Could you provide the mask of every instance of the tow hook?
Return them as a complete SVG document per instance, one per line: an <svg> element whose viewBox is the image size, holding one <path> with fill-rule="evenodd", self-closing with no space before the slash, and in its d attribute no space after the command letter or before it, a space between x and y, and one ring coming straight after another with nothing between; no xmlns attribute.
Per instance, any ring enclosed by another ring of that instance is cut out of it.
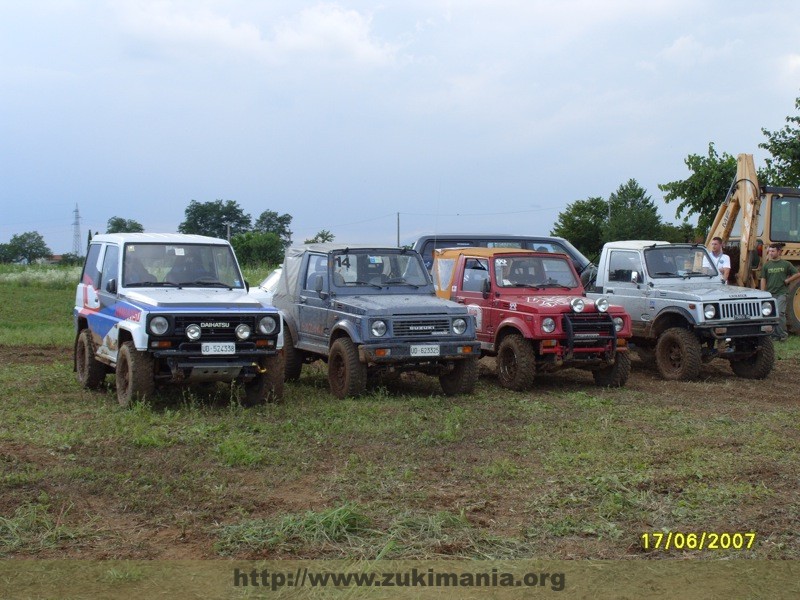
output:
<svg viewBox="0 0 800 600"><path fill-rule="evenodd" d="M260 366L259 364L255 362L251 364L259 374L263 374L267 372L268 369Z"/></svg>

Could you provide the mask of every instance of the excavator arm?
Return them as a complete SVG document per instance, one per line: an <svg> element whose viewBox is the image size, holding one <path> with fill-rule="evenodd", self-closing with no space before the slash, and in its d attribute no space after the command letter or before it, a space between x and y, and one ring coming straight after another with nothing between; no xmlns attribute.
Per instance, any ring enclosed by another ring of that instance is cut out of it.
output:
<svg viewBox="0 0 800 600"><path fill-rule="evenodd" d="M720 237L725 245L729 239L737 217L741 210L742 216L741 221L742 225L738 271L736 276L737 286L757 287L757 282L751 268L751 257L756 250L758 217L761 203L761 194L752 154L738 154L736 175L724 202L720 207L706 239L706 246L709 246L713 237Z"/></svg>

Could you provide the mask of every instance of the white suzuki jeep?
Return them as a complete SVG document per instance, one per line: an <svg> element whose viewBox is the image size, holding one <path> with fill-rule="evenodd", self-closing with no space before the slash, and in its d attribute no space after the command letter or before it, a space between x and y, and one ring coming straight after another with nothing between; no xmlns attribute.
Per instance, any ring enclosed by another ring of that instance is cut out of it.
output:
<svg viewBox="0 0 800 600"><path fill-rule="evenodd" d="M284 378L282 321L276 309L264 306L248 294L247 287L231 246L226 240L196 235L128 233L96 235L90 243L81 279L77 287L74 313L75 337L74 358L78 381L85 389L101 388L107 373L115 373L117 396L120 404L127 407L133 400L152 396L157 385L179 383L238 382L244 385L246 405L282 399Z"/></svg>

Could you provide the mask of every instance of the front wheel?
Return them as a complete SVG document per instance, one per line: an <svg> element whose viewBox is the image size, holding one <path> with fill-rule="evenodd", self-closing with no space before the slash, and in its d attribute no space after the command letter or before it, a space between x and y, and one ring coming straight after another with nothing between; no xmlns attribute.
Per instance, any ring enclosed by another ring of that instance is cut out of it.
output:
<svg viewBox="0 0 800 600"><path fill-rule="evenodd" d="M534 382L536 365L536 356L532 344L520 334L510 334L503 339L499 347L496 360L498 373L498 379L501 386L516 391L523 391L531 388Z"/></svg>
<svg viewBox="0 0 800 600"><path fill-rule="evenodd" d="M330 391L338 398L354 397L361 395L366 390L367 374L367 367L360 362L357 348L349 338L343 337L335 341L332 345L328 361L328 375Z"/></svg>
<svg viewBox="0 0 800 600"><path fill-rule="evenodd" d="M631 360L628 352L617 352L614 363L599 369L593 371L594 380L596 385L604 387L623 387L626 383L630 374L631 366Z"/></svg>
<svg viewBox="0 0 800 600"><path fill-rule="evenodd" d="M128 407L132 402L145 399L153 394L155 388L154 371L154 363L151 355L146 352L138 351L132 341L127 341L119 349L116 368L116 385L118 402L123 407Z"/></svg>
<svg viewBox="0 0 800 600"><path fill-rule="evenodd" d="M700 373L701 363L701 346L695 335L687 329L676 327L664 331L659 338L656 347L656 364L659 372L665 380L679 380L684 381L696 379Z"/></svg>
<svg viewBox="0 0 800 600"><path fill-rule="evenodd" d="M772 338L766 337L759 338L755 345L756 353L747 358L740 360L731 360L730 365L733 372L739 377L749 379L764 379L771 371L774 365L774 344Z"/></svg>
<svg viewBox="0 0 800 600"><path fill-rule="evenodd" d="M458 360L452 362L452 368L446 373L439 376L440 384L445 394L449 396L472 393L478 380L478 357L471 356L467 358Z"/></svg>
<svg viewBox="0 0 800 600"><path fill-rule="evenodd" d="M76 343L75 354L76 373L78 381L83 388L88 389L99 389L102 385L105 379L106 373L106 369L104 365L95 359L94 345L91 338L91 333L89 329L83 329L80 334Z"/></svg>
<svg viewBox="0 0 800 600"><path fill-rule="evenodd" d="M786 315L788 327L796 334L800 334L800 281L795 281L789 288L787 298Z"/></svg>
<svg viewBox="0 0 800 600"><path fill-rule="evenodd" d="M284 328L284 347L285 381L294 381L298 380L301 374L303 363L303 357L302 352L295 347L291 332L287 325Z"/></svg>

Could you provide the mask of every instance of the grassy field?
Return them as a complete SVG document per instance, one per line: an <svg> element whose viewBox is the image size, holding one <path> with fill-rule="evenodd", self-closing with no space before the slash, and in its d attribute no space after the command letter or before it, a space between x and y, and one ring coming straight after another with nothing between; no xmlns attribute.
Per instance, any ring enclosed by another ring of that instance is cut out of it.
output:
<svg viewBox="0 0 800 600"><path fill-rule="evenodd" d="M50 558L343 558L347 559L459 557L486 558L800 558L797 481L800 477L800 403L796 389L800 347L797 336L779 347L779 362L766 382L734 379L726 363L708 365L697 383L665 383L635 362L630 384L623 390L596 389L589 374L573 370L540 378L532 393L513 393L501 390L487 360L475 395L454 399L442 396L435 378L406 376L390 389L378 388L361 398L339 402L328 393L324 365L307 368L298 383L288 384L285 403L246 410L238 404L236 391L221 385L209 393L190 389L167 390L154 403L119 409L111 387L99 393L80 390L72 371L72 305L75 285L3 279L0 272L0 383L4 392L0 410L0 556ZM663 532L756 532L750 549L646 551L641 535ZM256 282L269 270L247 277Z"/></svg>

